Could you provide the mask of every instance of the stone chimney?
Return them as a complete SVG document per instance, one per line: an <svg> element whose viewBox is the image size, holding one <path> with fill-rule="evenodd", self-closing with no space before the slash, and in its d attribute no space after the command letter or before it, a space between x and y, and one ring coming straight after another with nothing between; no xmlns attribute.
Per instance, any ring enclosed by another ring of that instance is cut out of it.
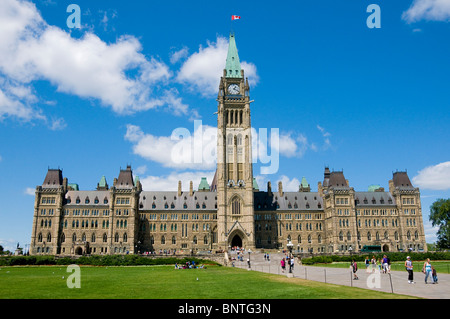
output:
<svg viewBox="0 0 450 319"><path fill-rule="evenodd" d="M279 196L283 196L283 190L282 183L283 182L279 181L278 186L278 190Z"/></svg>
<svg viewBox="0 0 450 319"><path fill-rule="evenodd" d="M182 183L180 180L178 183L178 196L181 196L182 192Z"/></svg>
<svg viewBox="0 0 450 319"><path fill-rule="evenodd" d="M190 181L190 186L189 195L192 196L193 196L193 183L194 182Z"/></svg>

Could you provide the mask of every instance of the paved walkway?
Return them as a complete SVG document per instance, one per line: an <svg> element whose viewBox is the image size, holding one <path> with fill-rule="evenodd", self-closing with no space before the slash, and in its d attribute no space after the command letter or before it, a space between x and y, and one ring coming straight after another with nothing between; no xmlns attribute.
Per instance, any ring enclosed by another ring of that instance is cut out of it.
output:
<svg viewBox="0 0 450 319"><path fill-rule="evenodd" d="M294 267L293 277L316 281L362 288L385 292L415 296L424 298L437 299L450 299L450 274L438 274L438 284L430 284L432 281L429 277L427 285L424 281L424 274L416 270L414 273L414 278L415 284L409 284L407 279L408 275L406 271L391 271L390 274L376 273L367 273L363 263L358 263L359 268L357 273L359 280L353 280L353 275L350 268L335 268L312 266L303 266L296 263ZM250 258L251 260L251 270L283 275L290 276L288 267L287 265L284 274L281 269L280 262L284 254L270 254L270 261L265 261L263 253L252 253ZM244 255L244 262L235 260L235 266L241 268L248 269L247 259L249 255ZM235 258L235 253L231 253L230 256Z"/></svg>

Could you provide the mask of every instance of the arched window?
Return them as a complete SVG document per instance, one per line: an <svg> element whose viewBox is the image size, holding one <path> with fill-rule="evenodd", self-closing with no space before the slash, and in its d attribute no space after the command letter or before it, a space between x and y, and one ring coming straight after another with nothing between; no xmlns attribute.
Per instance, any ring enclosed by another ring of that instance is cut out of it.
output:
<svg viewBox="0 0 450 319"><path fill-rule="evenodd" d="M64 243L65 241L65 235L66 234L62 233L61 238L61 243Z"/></svg>
<svg viewBox="0 0 450 319"><path fill-rule="evenodd" d="M204 243L205 245L208 244L208 238L206 234L204 237Z"/></svg>
<svg viewBox="0 0 450 319"><path fill-rule="evenodd" d="M308 235L308 243L311 243L312 242L311 237L311 235Z"/></svg>
<svg viewBox="0 0 450 319"><path fill-rule="evenodd" d="M197 236L194 236L193 241L194 244L197 245Z"/></svg>
<svg viewBox="0 0 450 319"><path fill-rule="evenodd" d="M237 146L241 146L242 144L242 136L243 135L239 134L237 136Z"/></svg>
<svg viewBox="0 0 450 319"><path fill-rule="evenodd" d="M117 232L115 235L115 241L116 243L119 242L119 235Z"/></svg>
<svg viewBox="0 0 450 319"><path fill-rule="evenodd" d="M91 237L91 242L95 242L96 237L94 232Z"/></svg>
<svg viewBox="0 0 450 319"><path fill-rule="evenodd" d="M75 232L72 237L72 241L75 242L76 242L77 238Z"/></svg>
<svg viewBox="0 0 450 319"><path fill-rule="evenodd" d="M172 236L172 244L175 245L176 243L176 237L174 236Z"/></svg>
<svg viewBox="0 0 450 319"><path fill-rule="evenodd" d="M107 235L105 232L103 235L103 242L105 242L106 244L107 240Z"/></svg>
<svg viewBox="0 0 450 319"><path fill-rule="evenodd" d="M47 242L51 242L51 235L52 234L48 233L47 238Z"/></svg>
<svg viewBox="0 0 450 319"><path fill-rule="evenodd" d="M301 235L298 235L298 242L300 245L301 241Z"/></svg>
<svg viewBox="0 0 450 319"><path fill-rule="evenodd" d="M232 134L228 134L227 137L227 145L232 145L233 143L233 138Z"/></svg>
<svg viewBox="0 0 450 319"><path fill-rule="evenodd" d="M241 210L241 206L239 198L238 199L237 197L232 200L232 215L240 215Z"/></svg>
<svg viewBox="0 0 450 319"><path fill-rule="evenodd" d="M161 244L165 244L165 236L162 236L161 239Z"/></svg>
<svg viewBox="0 0 450 319"><path fill-rule="evenodd" d="M343 234L342 230L339 234L339 240L342 241L343 239Z"/></svg>
<svg viewBox="0 0 450 319"><path fill-rule="evenodd" d="M42 242L43 240L43 238L42 233L39 233L38 238L38 242Z"/></svg>
<svg viewBox="0 0 450 319"><path fill-rule="evenodd" d="M367 234L367 238L370 242L371 240L371 234L369 231Z"/></svg>
<svg viewBox="0 0 450 319"><path fill-rule="evenodd" d="M124 233L123 238L123 242L127 242L127 233Z"/></svg>
<svg viewBox="0 0 450 319"><path fill-rule="evenodd" d="M84 232L82 235L82 241L85 242L86 240L86 235Z"/></svg>
<svg viewBox="0 0 450 319"><path fill-rule="evenodd" d="M347 240L350 241L351 239L351 234L349 231L347 234Z"/></svg>

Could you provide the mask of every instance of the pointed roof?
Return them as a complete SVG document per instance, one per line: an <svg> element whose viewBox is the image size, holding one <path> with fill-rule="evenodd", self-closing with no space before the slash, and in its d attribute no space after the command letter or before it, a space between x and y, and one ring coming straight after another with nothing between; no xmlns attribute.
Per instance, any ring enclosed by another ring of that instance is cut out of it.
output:
<svg viewBox="0 0 450 319"><path fill-rule="evenodd" d="M241 69L240 62L236 45L234 33L230 33L228 50L225 69L226 71L226 77L231 78L241 78Z"/></svg>
<svg viewBox="0 0 450 319"><path fill-rule="evenodd" d="M253 189L259 191L259 188L256 178L253 178Z"/></svg>
<svg viewBox="0 0 450 319"><path fill-rule="evenodd" d="M202 177L201 180L201 181L198 188L199 191L209 191L210 189L210 187L207 181L206 177Z"/></svg>
<svg viewBox="0 0 450 319"><path fill-rule="evenodd" d="M103 175L101 178L100 183L99 181L99 186L102 187L107 187L107 184L105 176Z"/></svg>
<svg viewBox="0 0 450 319"><path fill-rule="evenodd" d="M49 168L46 176L44 181L42 185L42 187L47 188L57 187L63 185L63 179L62 170L58 169L51 169Z"/></svg>

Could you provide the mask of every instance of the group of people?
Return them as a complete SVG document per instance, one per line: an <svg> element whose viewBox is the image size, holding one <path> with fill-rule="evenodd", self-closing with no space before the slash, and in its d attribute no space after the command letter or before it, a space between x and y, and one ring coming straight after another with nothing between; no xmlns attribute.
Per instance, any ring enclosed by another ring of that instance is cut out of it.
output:
<svg viewBox="0 0 450 319"><path fill-rule="evenodd" d="M366 273L374 272L378 270L382 273L390 273L391 267L391 262L388 256L384 255L382 259L376 259L374 255L371 260L367 256L365 260ZM422 268L422 271L425 275L425 284L429 283L427 282L430 277L433 284L437 284L438 280L437 273L435 267L431 263L429 257L425 262ZM405 263L405 268L408 274L408 283L412 284L416 283L414 281L413 264L410 256L407 256ZM350 266L353 269L354 279L358 279L358 276L356 275L357 269L357 262L353 259Z"/></svg>
<svg viewBox="0 0 450 319"><path fill-rule="evenodd" d="M290 267L289 268L289 273L293 273L291 272L293 271L295 262L294 257L287 254L286 257L282 258L280 262L282 271L284 273L286 269L286 266Z"/></svg>
<svg viewBox="0 0 450 319"><path fill-rule="evenodd" d="M207 268L203 265L197 266L195 263L195 261L189 262L189 261L182 265L178 265L178 263L175 264L175 269L195 269L199 268L202 269Z"/></svg>
<svg viewBox="0 0 450 319"><path fill-rule="evenodd" d="M367 273L374 272L378 269L380 272L385 273L390 273L391 263L390 259L387 255L383 255L383 257L378 259L374 256L370 260L368 256L365 258L365 262L366 270Z"/></svg>
<svg viewBox="0 0 450 319"><path fill-rule="evenodd" d="M430 277L432 281L432 284L437 284L438 280L437 273L435 268L431 263L430 259L428 258L425 262L422 268L422 273L426 274L425 275L425 284L429 283L428 282L428 278ZM407 260L405 262L405 267L408 273L408 283L413 284L415 284L414 280L413 265L410 256L407 256Z"/></svg>

